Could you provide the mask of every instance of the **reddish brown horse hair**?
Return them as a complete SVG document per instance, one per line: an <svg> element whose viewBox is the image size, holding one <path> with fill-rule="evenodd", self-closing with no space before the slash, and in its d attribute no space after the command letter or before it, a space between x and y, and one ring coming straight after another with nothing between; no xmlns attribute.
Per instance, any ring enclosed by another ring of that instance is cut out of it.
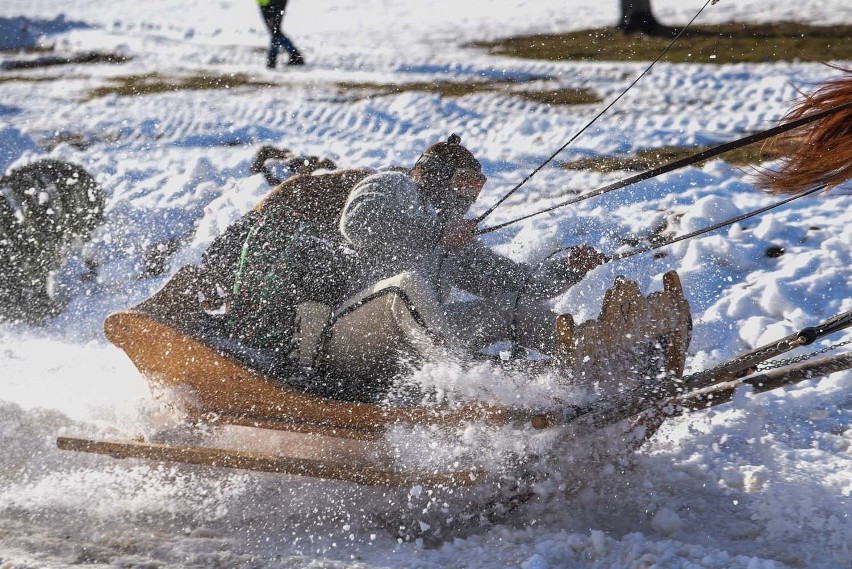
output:
<svg viewBox="0 0 852 569"><path fill-rule="evenodd" d="M766 170L759 174L758 186L772 194L796 194L818 185L825 185L827 190L852 178L852 106L826 118L787 133L777 143L778 148L791 148L777 170ZM852 101L852 69L839 68L845 73L844 77L824 83L812 93L806 96L784 117L783 122L787 122L841 105Z"/></svg>

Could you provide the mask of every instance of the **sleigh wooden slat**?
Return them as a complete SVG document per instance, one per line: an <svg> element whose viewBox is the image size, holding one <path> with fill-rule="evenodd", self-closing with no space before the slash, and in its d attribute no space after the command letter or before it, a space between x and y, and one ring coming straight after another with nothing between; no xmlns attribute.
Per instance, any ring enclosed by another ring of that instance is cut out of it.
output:
<svg viewBox="0 0 852 569"><path fill-rule="evenodd" d="M604 393L618 392L633 388L639 383L670 380L682 376L691 334L690 308L676 272L670 271L663 276L664 289L644 297L637 283L620 276L605 294L600 316L576 326L570 314L557 317L558 355L562 366L570 380L582 385L596 385Z"/></svg>

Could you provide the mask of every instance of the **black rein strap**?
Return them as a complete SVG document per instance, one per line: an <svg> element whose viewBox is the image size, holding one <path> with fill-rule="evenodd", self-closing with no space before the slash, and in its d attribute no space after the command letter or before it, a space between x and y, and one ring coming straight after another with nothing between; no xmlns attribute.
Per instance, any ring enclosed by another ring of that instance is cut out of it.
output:
<svg viewBox="0 0 852 569"><path fill-rule="evenodd" d="M835 114L852 107L852 101L787 123L732 141L714 147L685 158L660 166L562 202L540 211L525 215L513 220L490 227L478 230L475 235L480 235L492 232L527 219L600 195L629 186L696 163L702 162L724 153L756 142L761 141Z"/></svg>

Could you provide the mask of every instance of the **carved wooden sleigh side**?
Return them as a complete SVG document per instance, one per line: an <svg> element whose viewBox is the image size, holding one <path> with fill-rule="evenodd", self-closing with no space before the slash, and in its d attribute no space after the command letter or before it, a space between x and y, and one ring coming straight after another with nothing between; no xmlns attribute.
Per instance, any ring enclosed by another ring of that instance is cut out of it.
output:
<svg viewBox="0 0 852 569"><path fill-rule="evenodd" d="M557 319L558 359L573 381L584 384L595 383L603 395L635 388L637 383L651 384L655 381L670 381L682 376L691 335L691 320L689 303L686 299L677 272L671 271L663 276L664 290L643 296L637 283L620 276L605 294L600 317L576 326L571 315L560 315Z"/></svg>
<svg viewBox="0 0 852 569"><path fill-rule="evenodd" d="M156 392L166 388L185 395L181 405L190 420L234 428L248 427L278 433L273 451L260 453L229 448L186 446L135 441L98 441L61 436L56 443L63 449L105 454L118 458L135 458L192 463L349 481L367 485L400 486L414 484L459 486L480 483L486 474L474 466L450 472L418 472L395 470L391 459L379 459L385 428L395 424L435 424L451 428L467 422L480 422L484 426L514 422L542 429L557 423L553 417L530 409L512 408L485 402L454 406L393 407L335 400L312 395L247 365L234 351L225 351L202 335L207 326L186 323L206 319L196 299L193 269L178 273L160 292L135 308L109 316L104 327L109 340L125 351ZM573 381L590 382L606 388L602 391L628 389L639 383L681 375L689 339L689 307L675 272L665 275L665 290L643 297L637 284L620 277L605 295L601 317L575 327L570 316L559 316L556 323L561 346L554 364L562 367Z"/></svg>

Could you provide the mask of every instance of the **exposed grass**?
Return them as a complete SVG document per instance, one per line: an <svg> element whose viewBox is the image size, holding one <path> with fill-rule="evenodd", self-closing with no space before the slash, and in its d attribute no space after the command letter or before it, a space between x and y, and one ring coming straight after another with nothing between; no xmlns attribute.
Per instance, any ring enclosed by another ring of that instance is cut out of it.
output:
<svg viewBox="0 0 852 569"><path fill-rule="evenodd" d="M87 100L113 94L120 96L138 96L186 90L228 89L245 87L262 88L275 87L275 83L254 80L243 74L221 75L163 76L155 73L150 74L125 76L112 79L112 84L96 88L90 91Z"/></svg>
<svg viewBox="0 0 852 569"><path fill-rule="evenodd" d="M80 150L85 150L89 148L94 144L103 142L112 143L119 141L120 137L119 133L115 131L107 131L101 130L96 133L85 133L69 131L59 131L39 141L39 144L49 152L61 144L66 144Z"/></svg>
<svg viewBox="0 0 852 569"><path fill-rule="evenodd" d="M55 51L53 46L39 45L36 46L24 47L15 47L3 49L0 49L0 54L13 54L36 53L46 53Z"/></svg>
<svg viewBox="0 0 852 569"><path fill-rule="evenodd" d="M501 86L505 86L509 83L493 83L474 81L452 82L443 81L439 82L420 82L400 84L388 84L369 82L342 82L337 85L342 91L351 94L356 99L379 97L408 92L429 92L436 93L442 97L460 97L479 92L492 91Z"/></svg>
<svg viewBox="0 0 852 569"><path fill-rule="evenodd" d="M496 81L498 82L475 81L443 82L421 82L402 84L389 84L366 82L343 82L336 85L351 100L385 96L407 92L431 92L447 98L460 97L473 93L503 91L515 96L548 104L561 105L588 104L601 101L598 96L589 90L561 89L542 91L523 91L519 90L505 91L510 87L517 86L519 82ZM226 89L246 87L263 88L280 87L285 84L259 81L254 80L245 75L239 74L225 76L201 75L171 77L154 73L142 75L133 75L114 78L111 84L96 88L89 92L87 100L113 94L120 96L137 96L184 90Z"/></svg>
<svg viewBox="0 0 852 569"><path fill-rule="evenodd" d="M799 59L821 61L852 59L852 25L816 26L794 22L780 22L772 24L754 24L736 23L690 27L664 56L664 61L686 63L726 63L791 61ZM487 49L491 54L543 60L609 60L626 61L655 59L670 41L672 37L653 37L642 34L627 35L613 28L603 28L553 34L511 37L487 42L475 42L473 46Z"/></svg>
<svg viewBox="0 0 852 569"><path fill-rule="evenodd" d="M586 158L562 164L563 168L573 170L592 170L605 173L615 171L645 171L678 160L688 157L713 147L709 146L685 147L668 146L640 151L633 155L625 156L605 156ZM770 145L759 143L755 143L723 154L719 158L731 164L739 166L755 165L768 161L777 159L785 154L784 149L777 145Z"/></svg>
<svg viewBox="0 0 852 569"><path fill-rule="evenodd" d="M599 96L592 91L587 89L559 89L561 90L538 91L528 91L512 92L511 95L549 105L574 105L598 103L602 100Z"/></svg>
<svg viewBox="0 0 852 569"><path fill-rule="evenodd" d="M3 70L9 70L32 69L72 64L125 63L131 59L126 56L114 53L92 52L66 55L47 55L32 59L27 59L11 60L3 62L0 66Z"/></svg>
<svg viewBox="0 0 852 569"><path fill-rule="evenodd" d="M481 92L502 91L506 94L542 103L557 105L570 105L595 103L601 100L594 92L584 89L560 89L544 91L533 91L513 89L507 90L521 83L517 81L470 81L452 82L442 81L440 82L421 82L401 84L361 83L342 82L337 85L341 90L352 95L355 100L366 98L378 97L407 92L428 92L435 93L444 98L453 98Z"/></svg>
<svg viewBox="0 0 852 569"><path fill-rule="evenodd" d="M35 77L19 75L2 75L0 78L0 83L15 82L44 82L59 81L67 78L52 76L51 77L43 76Z"/></svg>

